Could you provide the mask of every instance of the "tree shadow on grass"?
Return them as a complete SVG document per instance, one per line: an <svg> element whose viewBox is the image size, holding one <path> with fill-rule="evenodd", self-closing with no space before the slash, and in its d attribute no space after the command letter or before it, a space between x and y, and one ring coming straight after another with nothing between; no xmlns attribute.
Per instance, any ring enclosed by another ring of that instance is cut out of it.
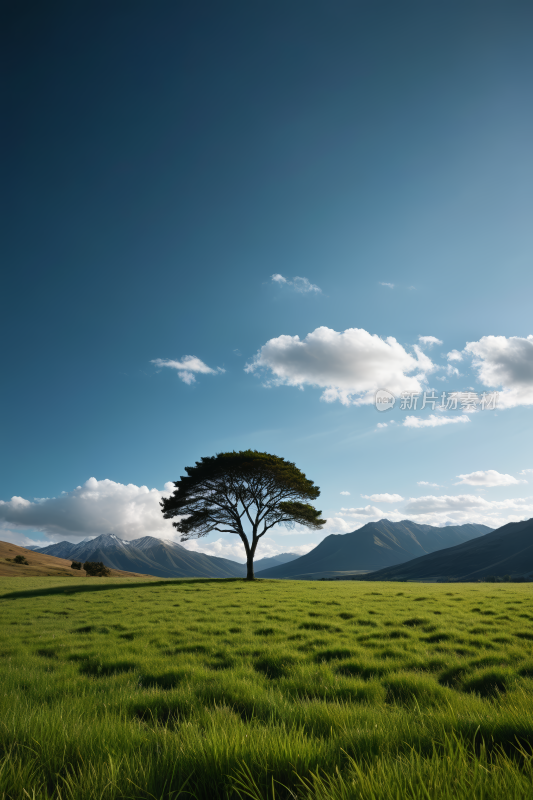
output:
<svg viewBox="0 0 533 800"><path fill-rule="evenodd" d="M78 585L74 586L67 584L59 586L6 593L0 596L0 600L10 599L11 600L56 595L71 595L111 590L136 590L147 587L153 588L158 587L167 587L175 585L194 584L213 584L246 583L246 579L236 578L215 579L211 578L188 578L166 579L158 581L150 580L145 582L141 581L130 583L111 583L105 578L97 579L98 583L86 585Z"/></svg>

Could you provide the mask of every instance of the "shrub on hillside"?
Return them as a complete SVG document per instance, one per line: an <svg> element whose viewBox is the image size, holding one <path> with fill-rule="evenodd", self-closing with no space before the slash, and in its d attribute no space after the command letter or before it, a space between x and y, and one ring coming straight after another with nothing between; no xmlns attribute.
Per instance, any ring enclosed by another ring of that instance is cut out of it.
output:
<svg viewBox="0 0 533 800"><path fill-rule="evenodd" d="M87 576L98 577L106 577L111 575L110 570L101 562L86 562L83 564L83 568L86 572Z"/></svg>
<svg viewBox="0 0 533 800"><path fill-rule="evenodd" d="M73 569L80 570L82 569L82 563L78 561L73 561L71 564L71 568Z"/></svg>
<svg viewBox="0 0 533 800"><path fill-rule="evenodd" d="M28 565L29 563L25 557L26 556L20 555L16 555L13 560L13 562L17 564Z"/></svg>

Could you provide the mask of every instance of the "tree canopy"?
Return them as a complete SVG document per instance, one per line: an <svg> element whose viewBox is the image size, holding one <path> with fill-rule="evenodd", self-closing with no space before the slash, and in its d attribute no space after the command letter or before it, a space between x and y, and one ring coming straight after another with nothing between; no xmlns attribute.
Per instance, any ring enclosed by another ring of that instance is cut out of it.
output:
<svg viewBox="0 0 533 800"><path fill-rule="evenodd" d="M274 455L254 450L222 453L203 458L192 467L184 468L187 474L174 483L176 489L170 497L164 498L161 503L163 516L167 519L178 518L172 525L182 534L181 541L203 537L214 531L239 535L244 544L247 560L247 579L254 580L253 561L259 540L272 527L280 524L290 527L299 524L319 531L327 520L321 519L321 512L308 502L316 499L321 491L293 463Z"/></svg>

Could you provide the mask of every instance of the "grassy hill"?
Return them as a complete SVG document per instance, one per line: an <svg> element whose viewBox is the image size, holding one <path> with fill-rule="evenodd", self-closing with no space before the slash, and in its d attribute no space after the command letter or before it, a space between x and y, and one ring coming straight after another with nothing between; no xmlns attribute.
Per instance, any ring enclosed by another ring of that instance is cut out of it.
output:
<svg viewBox="0 0 533 800"><path fill-rule="evenodd" d="M85 570L73 570L71 566L72 560L59 558L28 549L6 542L0 541L0 577L22 577L55 576L79 578L86 575ZM111 569L111 577L149 577L141 573ZM13 559L18 555L24 557L29 564L16 564Z"/></svg>
<svg viewBox="0 0 533 800"><path fill-rule="evenodd" d="M0 580L0 797L42 800L121 800L128 798L219 800L301 800L441 800L524 800L533 796L533 671L532 642L533 598L528 584L416 585L274 581L159 581L46 578Z"/></svg>

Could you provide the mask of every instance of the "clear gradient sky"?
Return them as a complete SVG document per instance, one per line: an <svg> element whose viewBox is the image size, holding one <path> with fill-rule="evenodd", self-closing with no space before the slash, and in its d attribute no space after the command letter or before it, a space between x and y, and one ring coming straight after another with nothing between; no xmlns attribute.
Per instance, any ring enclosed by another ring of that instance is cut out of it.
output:
<svg viewBox="0 0 533 800"><path fill-rule="evenodd" d="M533 6L530 1L290 0L54 2L4 2L2 13L3 107L2 241L0 538L22 543L78 539L110 532L129 539L144 535L173 536L157 507L166 485L202 456L233 449L262 449L292 460L322 488L318 506L330 520L325 533L276 531L257 555L307 551L329 532L342 533L383 517L441 524L483 522L492 527L533 516L532 408L533 402ZM500 393L496 411L408 410L377 411L371 399L378 390ZM240 541L214 534L189 547L244 560Z"/></svg>

